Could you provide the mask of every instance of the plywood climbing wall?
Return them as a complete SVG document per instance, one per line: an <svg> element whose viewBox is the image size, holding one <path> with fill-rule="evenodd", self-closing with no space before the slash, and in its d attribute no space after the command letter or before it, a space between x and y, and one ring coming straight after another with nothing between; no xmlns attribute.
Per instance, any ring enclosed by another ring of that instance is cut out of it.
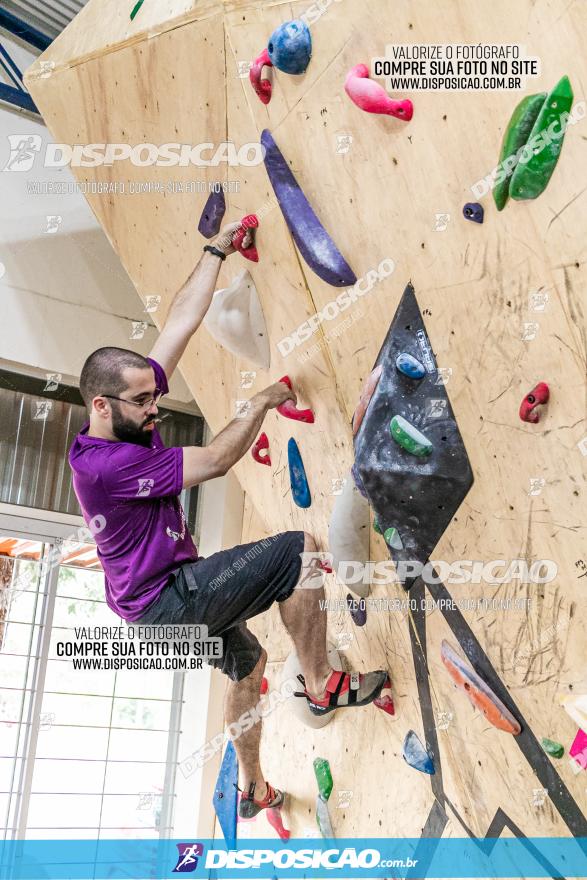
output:
<svg viewBox="0 0 587 880"><path fill-rule="evenodd" d="M363 114L344 94L343 79L353 65L383 55L386 43L520 43L543 64L531 91L548 90L565 72L584 101L586 6L561 0L428 4L396 0L343 0L330 4L312 28L313 58L304 77L275 76L273 101L264 107L250 88L245 69L277 24L306 12L308 2L253 2L249 0L147 0L132 23L121 0L92 0L28 73L27 83L56 141L68 143L258 143L262 129L269 128L316 211L359 278L391 258L396 270L338 319L325 323L308 342L284 358L275 345L339 293L310 271L295 248L262 167L137 167L128 162L74 172L82 180L126 183L126 194L92 195L87 199L141 296L163 296L155 320L160 326L173 295L192 270L204 242L195 230L208 192L175 192L173 184L229 183L227 219L258 213L260 262L251 269L263 306L272 343L271 369L257 372L252 390L243 393L239 373L250 366L224 351L202 328L189 346L180 368L214 432L235 415L235 403L287 372L317 417L314 426L294 424L270 413L264 426L271 439L273 467L263 469L247 456L235 469L248 498L243 541L288 528L306 528L325 550L335 481L346 476L353 458L350 421L362 382L372 367L406 284L411 278L439 366L451 371L447 389L475 476L475 484L433 553L438 560L555 560L559 575L548 584L416 585L413 598L496 599L498 608L396 612L372 606L365 628L356 629L345 609L329 612L331 638L347 640L346 661L362 670L387 665L393 677L397 720L373 708L339 715L324 731L308 731L277 712L268 721L263 756L270 780L293 795L289 820L294 835L314 829L312 759L319 754L330 759L335 783L331 814L337 835L385 835L585 835L585 773L543 754L539 742L544 735L569 746L577 727L558 705L555 694L586 692L585 533L586 337L584 315L585 265L585 121L569 130L561 159L547 191L536 201L512 203L499 215L486 197L484 225L464 221L461 206L472 199L470 186L494 168L505 124L520 95L504 92L415 92L412 122ZM466 654L523 723L517 739L492 728L453 686L440 661L440 644L445 637ZM300 444L312 492L313 506L303 512L292 503L285 459L289 435ZM274 684L291 644L275 613L253 623L270 652L269 676ZM438 768L434 778L421 775L402 762L400 745L411 727L426 741ZM522 423L517 416L521 398L539 381L548 381L553 397L538 426ZM222 287L246 265L237 255L222 268ZM373 600L404 596L399 586L375 586ZM130 183L164 184L160 191L131 195ZM373 534L371 558L387 559L386 546ZM343 599L347 592L331 582L328 598ZM499 605L525 599L517 610Z"/></svg>

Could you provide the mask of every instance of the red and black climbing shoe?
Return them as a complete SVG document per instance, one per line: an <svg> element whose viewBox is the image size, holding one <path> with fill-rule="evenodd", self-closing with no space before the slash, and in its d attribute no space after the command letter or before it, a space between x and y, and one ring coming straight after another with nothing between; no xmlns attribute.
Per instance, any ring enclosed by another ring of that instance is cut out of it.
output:
<svg viewBox="0 0 587 880"><path fill-rule="evenodd" d="M254 798L256 783L252 782L249 786L248 792L242 791L239 807L239 816L244 819L249 819L254 818L262 809L278 808L282 806L285 798L284 793L279 790L274 788L267 782L267 791L265 796L261 801Z"/></svg>
<svg viewBox="0 0 587 880"><path fill-rule="evenodd" d="M364 674L356 672L347 673L333 669L326 683L324 698L318 699L306 690L304 677L300 673L297 677L304 688L303 692L295 692L295 696L306 698L310 712L318 716L324 715L339 708L364 706L378 698L388 679L388 672L381 670L370 672Z"/></svg>

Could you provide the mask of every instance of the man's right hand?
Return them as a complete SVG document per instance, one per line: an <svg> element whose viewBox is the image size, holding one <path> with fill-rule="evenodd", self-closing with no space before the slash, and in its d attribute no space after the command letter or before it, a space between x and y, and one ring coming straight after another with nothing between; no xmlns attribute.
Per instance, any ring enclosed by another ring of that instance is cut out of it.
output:
<svg viewBox="0 0 587 880"><path fill-rule="evenodd" d="M262 397L268 408L271 409L283 404L286 400L290 399L297 404L297 398L294 392L283 382L277 382L260 391L258 396Z"/></svg>

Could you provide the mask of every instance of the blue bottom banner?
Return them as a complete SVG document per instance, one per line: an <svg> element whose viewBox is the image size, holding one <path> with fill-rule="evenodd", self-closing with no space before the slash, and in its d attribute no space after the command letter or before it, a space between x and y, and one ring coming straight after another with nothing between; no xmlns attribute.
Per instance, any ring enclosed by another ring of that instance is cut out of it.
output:
<svg viewBox="0 0 587 880"><path fill-rule="evenodd" d="M240 878L320 878L334 876L341 878L382 878L386 880L439 878L587 878L587 838L522 838L489 839L461 838L439 839L350 838L342 839L303 838L284 841L272 839L246 839L229 851L221 840L64 840L60 841L30 840L0 842L0 880L138 880L172 878L181 873L212 880Z"/></svg>

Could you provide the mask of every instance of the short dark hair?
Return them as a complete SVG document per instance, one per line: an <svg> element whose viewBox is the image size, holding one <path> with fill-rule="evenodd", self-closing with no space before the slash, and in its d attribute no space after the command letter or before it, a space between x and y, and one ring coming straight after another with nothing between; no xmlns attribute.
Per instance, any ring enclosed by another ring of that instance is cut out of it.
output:
<svg viewBox="0 0 587 880"><path fill-rule="evenodd" d="M115 347L103 347L93 352L86 360L82 369L80 379L80 391L86 405L90 410L93 398L101 394L107 394L120 395L128 386L122 376L124 369L129 367L143 369L152 367L145 357L133 351Z"/></svg>

